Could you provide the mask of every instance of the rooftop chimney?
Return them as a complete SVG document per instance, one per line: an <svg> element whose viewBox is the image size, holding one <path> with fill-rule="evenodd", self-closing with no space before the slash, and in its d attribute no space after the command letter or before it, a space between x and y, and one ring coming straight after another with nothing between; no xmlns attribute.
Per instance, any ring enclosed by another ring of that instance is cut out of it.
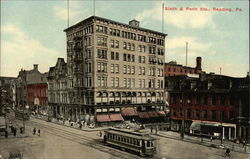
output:
<svg viewBox="0 0 250 159"><path fill-rule="evenodd" d="M38 71L38 64L34 64L33 67L34 65L34 70Z"/></svg>
<svg viewBox="0 0 250 159"><path fill-rule="evenodd" d="M202 70L201 66L202 58L200 57L196 57L196 70Z"/></svg>
<svg viewBox="0 0 250 159"><path fill-rule="evenodd" d="M129 20L129 25L136 27L139 27L139 24L140 22L134 19L130 21Z"/></svg>

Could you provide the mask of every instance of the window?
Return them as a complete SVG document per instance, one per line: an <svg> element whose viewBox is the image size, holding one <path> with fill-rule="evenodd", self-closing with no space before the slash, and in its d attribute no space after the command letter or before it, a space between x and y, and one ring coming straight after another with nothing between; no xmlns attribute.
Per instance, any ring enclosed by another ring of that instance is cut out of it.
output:
<svg viewBox="0 0 250 159"><path fill-rule="evenodd" d="M107 50L99 49L97 51L97 58L107 59Z"/></svg>
<svg viewBox="0 0 250 159"><path fill-rule="evenodd" d="M123 49L127 49L127 44L128 43L124 42Z"/></svg>
<svg viewBox="0 0 250 159"><path fill-rule="evenodd" d="M131 50L131 43L128 43L128 45L127 49L130 50Z"/></svg>
<svg viewBox="0 0 250 159"><path fill-rule="evenodd" d="M115 78L113 77L111 77L111 87L115 87Z"/></svg>
<svg viewBox="0 0 250 159"><path fill-rule="evenodd" d="M145 67L142 67L141 74L144 75L145 75Z"/></svg>
<svg viewBox="0 0 250 159"><path fill-rule="evenodd" d="M134 88L135 86L135 79L131 79L131 88Z"/></svg>
<svg viewBox="0 0 250 159"><path fill-rule="evenodd" d="M87 72L90 73L92 72L92 64L91 63L87 63Z"/></svg>
<svg viewBox="0 0 250 159"><path fill-rule="evenodd" d="M135 49L135 45L136 44L132 43L131 50L134 51Z"/></svg>
<svg viewBox="0 0 250 159"><path fill-rule="evenodd" d="M123 80L123 86L126 87L127 87L127 79L125 77Z"/></svg>
<svg viewBox="0 0 250 159"><path fill-rule="evenodd" d="M142 45L140 45L138 46L139 52L142 52Z"/></svg>
<svg viewBox="0 0 250 159"><path fill-rule="evenodd" d="M135 62L135 55L132 55L132 60L130 61Z"/></svg>
<svg viewBox="0 0 250 159"><path fill-rule="evenodd" d="M119 53L117 51L116 54L115 59L118 60L119 60Z"/></svg>
<svg viewBox="0 0 250 159"><path fill-rule="evenodd" d="M202 112L202 120L207 120L207 112L208 111L204 110Z"/></svg>
<svg viewBox="0 0 250 159"><path fill-rule="evenodd" d="M105 37L97 37L97 45L102 46L107 46L107 38Z"/></svg>
<svg viewBox="0 0 250 159"><path fill-rule="evenodd" d="M119 87L119 79L120 78L116 77L115 82L115 87Z"/></svg>
<svg viewBox="0 0 250 159"><path fill-rule="evenodd" d="M126 74L127 74L127 67L128 66L124 65L123 73Z"/></svg>
<svg viewBox="0 0 250 159"><path fill-rule="evenodd" d="M144 63L145 63L145 56L142 56L141 62Z"/></svg>
<svg viewBox="0 0 250 159"><path fill-rule="evenodd" d="M131 72L131 66L129 64L127 67L127 74L130 74Z"/></svg>
<svg viewBox="0 0 250 159"><path fill-rule="evenodd" d="M119 41L116 40L115 43L115 48L119 48Z"/></svg>
<svg viewBox="0 0 250 159"><path fill-rule="evenodd" d="M134 76L135 72L135 66L132 66L131 69L131 74L133 74Z"/></svg>
<svg viewBox="0 0 250 159"><path fill-rule="evenodd" d="M114 52L111 52L111 60L114 60L115 59L115 55Z"/></svg>
<svg viewBox="0 0 250 159"><path fill-rule="evenodd" d="M97 65L97 72L105 72L106 74L107 70L107 63L102 62L98 62ZM112 71L112 64L111 66L111 73Z"/></svg>
<svg viewBox="0 0 250 159"><path fill-rule="evenodd" d="M216 105L216 98L213 94L212 99L212 105Z"/></svg>
<svg viewBox="0 0 250 159"><path fill-rule="evenodd" d="M130 62L131 62L131 54L127 54L127 61Z"/></svg>
<svg viewBox="0 0 250 159"><path fill-rule="evenodd" d="M127 54L123 54L123 61L127 61Z"/></svg>
<svg viewBox="0 0 250 159"><path fill-rule="evenodd" d="M111 40L111 48L114 48L115 46L115 41L113 40Z"/></svg>
<svg viewBox="0 0 250 159"><path fill-rule="evenodd" d="M115 73L119 73L119 64L116 64L115 67Z"/></svg>
<svg viewBox="0 0 250 159"><path fill-rule="evenodd" d="M114 64L111 64L111 73L114 73L115 71Z"/></svg>

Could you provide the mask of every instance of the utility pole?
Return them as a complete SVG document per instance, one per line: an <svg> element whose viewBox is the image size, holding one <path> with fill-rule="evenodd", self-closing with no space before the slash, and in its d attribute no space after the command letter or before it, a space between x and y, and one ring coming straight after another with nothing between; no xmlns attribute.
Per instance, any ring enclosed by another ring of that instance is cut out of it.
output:
<svg viewBox="0 0 250 159"><path fill-rule="evenodd" d="M182 111L181 109L182 113L182 122L181 131L181 135L182 141L184 138L184 133L185 129L184 131L185 128L184 123L185 125L184 120L184 111L183 96L183 83L182 79L180 84L181 92L181 105Z"/></svg>
<svg viewBox="0 0 250 159"><path fill-rule="evenodd" d="M68 28L69 26L69 0L67 0L67 21L68 19L67 23Z"/></svg>
<svg viewBox="0 0 250 159"><path fill-rule="evenodd" d="M187 65L187 60L188 48L188 42L186 42L186 67Z"/></svg>

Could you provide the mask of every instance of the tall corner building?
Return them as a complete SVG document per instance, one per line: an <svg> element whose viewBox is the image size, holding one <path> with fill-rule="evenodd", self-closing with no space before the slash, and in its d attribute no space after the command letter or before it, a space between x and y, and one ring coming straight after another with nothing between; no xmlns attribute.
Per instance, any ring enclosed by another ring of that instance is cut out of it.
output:
<svg viewBox="0 0 250 159"><path fill-rule="evenodd" d="M95 16L92 16L64 30L66 32L67 44L67 74L68 96L70 107L72 108L71 112L76 120L83 118L91 123L94 121L100 122L120 120L121 118L119 114L126 108L132 108L139 112L164 111L164 76L165 38L167 34L139 27L139 21L133 20L126 24ZM112 117L112 113L117 115Z"/></svg>

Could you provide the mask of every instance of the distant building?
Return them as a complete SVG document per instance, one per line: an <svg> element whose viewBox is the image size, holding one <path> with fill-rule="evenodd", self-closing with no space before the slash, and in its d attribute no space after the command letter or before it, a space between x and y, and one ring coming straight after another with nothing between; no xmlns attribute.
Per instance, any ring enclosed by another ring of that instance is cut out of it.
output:
<svg viewBox="0 0 250 159"><path fill-rule="evenodd" d="M69 107L66 106L70 103L69 102L67 88L67 64L64 60L63 58L58 58L57 61L56 65L54 67L50 67L47 78L48 80L48 102L50 106L52 111L51 113L53 113L52 116L57 117L63 117L67 118L72 115L72 111L69 111ZM71 113L69 114L68 112L69 112Z"/></svg>
<svg viewBox="0 0 250 159"><path fill-rule="evenodd" d="M92 16L84 20L66 29L65 29L67 40L67 93L68 105L61 105L62 108L57 107L52 109L57 112L56 115L60 116L64 113L63 110L69 110L65 113L71 114L70 119L76 121L83 120L88 123L96 123L100 124L108 122L115 122L124 120L122 116L122 110L128 107L136 110L136 112L145 112L144 115L139 116L139 118L147 120L150 118L147 112L152 111L164 111L164 60L165 40L166 34L140 27L138 21L134 20L130 21L129 25L111 20L95 16ZM154 117L158 116L157 112ZM54 107L53 103L50 104Z"/></svg>
<svg viewBox="0 0 250 159"><path fill-rule="evenodd" d="M31 70L22 70L20 71L18 76L17 91L17 103L18 105L24 107L22 106L29 105L30 107L30 109L34 110L42 109L46 109L47 103L47 73L40 73L40 71L38 69L38 65L36 64L34 64L34 68Z"/></svg>
<svg viewBox="0 0 250 159"><path fill-rule="evenodd" d="M173 61L166 63L165 63L164 67L164 71L165 77L180 75L195 74L200 74L202 72L202 68L201 66L202 62L202 58L201 57L197 57L196 60L196 67L191 67L185 66L178 64L174 61Z"/></svg>
<svg viewBox="0 0 250 159"><path fill-rule="evenodd" d="M13 77L6 77L0 76L0 111L1 113L3 109L7 107L11 107L13 108L15 106L16 102L16 91L15 84L17 80L17 78Z"/></svg>
<svg viewBox="0 0 250 159"><path fill-rule="evenodd" d="M236 78L212 74L199 74L201 75L197 78L185 76L172 76L165 79L167 84L166 89L169 96L168 100L170 113L171 127L172 130L180 131L182 127L182 120L184 120L184 128L186 132L195 133L201 133L209 135L221 135L225 139L229 139L250 140L250 130L249 87L249 78Z"/></svg>

